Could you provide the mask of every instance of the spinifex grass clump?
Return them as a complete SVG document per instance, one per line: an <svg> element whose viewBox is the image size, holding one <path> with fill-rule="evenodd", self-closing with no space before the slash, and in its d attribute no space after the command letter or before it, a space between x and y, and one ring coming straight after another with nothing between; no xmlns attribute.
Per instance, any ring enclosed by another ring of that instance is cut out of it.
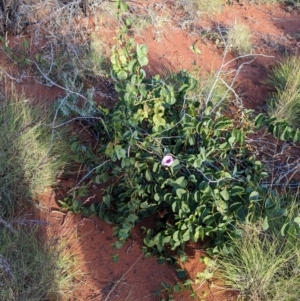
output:
<svg viewBox="0 0 300 301"><path fill-rule="evenodd" d="M55 284L54 280L55 274L54 264L56 259L53 254L48 253L48 251L37 239L37 227L31 228L27 227L23 229L19 227L12 230L1 227L0 232L0 279L1 283L0 296L0 300L41 300L47 297L46 293L54 289Z"/></svg>
<svg viewBox="0 0 300 301"><path fill-rule="evenodd" d="M229 28L227 34L227 42L228 48L234 52L238 55L243 55L251 53L251 49L252 47L250 39L251 39L251 33L249 28L245 25L241 23L235 23L230 27Z"/></svg>
<svg viewBox="0 0 300 301"><path fill-rule="evenodd" d="M12 95L0 98L0 143L1 147L0 154L0 218L14 209L20 209L25 202L32 199L46 187L54 184L56 175L64 169L70 162L70 157L67 151L67 143L61 139L65 135L59 136L52 132L49 124L52 122L49 112L46 112L36 106L32 105L23 98L12 93Z"/></svg>
<svg viewBox="0 0 300 301"><path fill-rule="evenodd" d="M299 296L299 286L300 282L299 275L300 253L299 249L300 245L299 233L292 242L281 236L280 232L274 233L270 233L263 231L260 227L249 224L248 226L243 226L242 237L230 240L230 253L221 253L215 262L216 266L216 276L224 281L226 287L239 292L239 300L248 300L259 301L263 300L270 301L280 301L297 300Z"/></svg>
<svg viewBox="0 0 300 301"><path fill-rule="evenodd" d="M44 242L39 233L39 226L42 222L38 220L27 220L19 216L24 208L30 208L28 201L34 200L44 188L55 183L56 176L66 170L72 160L67 145L66 133L62 131L56 132L54 120L51 116L51 111L33 105L23 97L19 97L14 91L10 94L0 99L0 184L0 300L12 301L17 300L31 301L40 300L59 300L61 296L68 293L73 287L74 276L78 274L72 261L72 256L61 250L61 246L51 241Z"/></svg>
<svg viewBox="0 0 300 301"><path fill-rule="evenodd" d="M299 269L300 259L300 216L299 191L285 191L265 190L262 194L264 201L264 218L256 223L251 223L237 224L240 233L236 236L231 236L227 243L227 247L220 251L215 258L210 259L206 259L207 267L205 271L197 274L197 282L210 281L210 285L214 286L214 282L218 279L218 286L220 289L220 280L225 289L234 290L239 294L237 300L270 301L281 301L298 300L299 295L300 273Z"/></svg>
<svg viewBox="0 0 300 301"><path fill-rule="evenodd" d="M221 12L223 8L227 3L228 5L228 1L224 0L213 0L209 1L203 0L176 0L175 3L178 4L182 5L183 8L188 14L193 15L191 14L198 15L206 15L210 16L217 13Z"/></svg>
<svg viewBox="0 0 300 301"><path fill-rule="evenodd" d="M283 62L277 65L273 70L272 74L270 75L269 82L275 87L276 91L272 95L269 102L268 108L269 114L275 116L278 120L283 119L287 120L289 125L295 128L300 128L300 58L295 56L286 58Z"/></svg>
<svg viewBox="0 0 300 301"><path fill-rule="evenodd" d="M49 300L50 301L62 300L61 297L67 297L70 292L74 289L74 278L82 276L74 262L74 255L69 254L63 242L52 241L42 242L39 231L38 220L35 225L19 225L12 220L13 226L7 227L9 224L8 220L5 227L1 222L0 235L0 280L1 284L0 293L0 300L11 301L18 300L23 301Z"/></svg>
<svg viewBox="0 0 300 301"><path fill-rule="evenodd" d="M199 14L204 14L211 15L215 13L218 13L222 11L223 6L228 3L229 2L227 2L223 0L213 0L209 1L203 0L199 0L195 1L190 1L193 2L197 5L199 10Z"/></svg>

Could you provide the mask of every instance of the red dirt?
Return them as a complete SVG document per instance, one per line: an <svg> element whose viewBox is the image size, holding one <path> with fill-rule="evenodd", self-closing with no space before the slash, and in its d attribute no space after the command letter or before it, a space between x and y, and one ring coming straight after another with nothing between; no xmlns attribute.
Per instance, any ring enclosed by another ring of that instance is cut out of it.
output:
<svg viewBox="0 0 300 301"><path fill-rule="evenodd" d="M54 192L49 191L39 197L39 202L47 208L41 217L49 222L47 229L49 237L66 237L70 248L80 255L77 263L84 274L83 279L77 279L78 283L74 293L68 300L104 301L147 300L159 300L164 295L158 296L154 293L161 288L161 282L172 285L178 281L174 268L166 264L159 265L155 258L145 259L141 252L143 237L139 225L132 231L132 237L121 250L113 250L111 245L114 241L112 227L95 217L87 218L61 213ZM209 18L199 18L194 26L201 31L214 28L218 25L227 26L237 22L242 22L249 26L253 35L253 53L259 54L251 64L245 64L237 78L236 89L241 96L245 107L259 111L264 107L269 87L265 84L271 66L286 53L295 53L299 50L300 42L292 36L300 33L300 18L296 11L287 12L283 6L276 5L268 6L253 6L235 3L231 6L226 5L222 12ZM187 30L176 28L165 29L157 40L150 26L146 31L137 38L138 42L147 44L149 48L149 70L153 73L175 72L181 69L206 71L217 71L221 66L223 49L218 48L211 40L190 34ZM48 89L37 83L32 79L22 79L21 83L15 83L18 91L23 91L27 97L39 102L52 102L63 92L55 87ZM183 266L189 277L194 280L197 274L205 268L199 259L204 253L200 246L188 246L189 261ZM219 301L236 300L235 295L211 289L206 284L202 286L193 286L200 300L215 300ZM106 23L104 32L102 26L78 20L78 25L87 23L97 34L106 35L107 43L112 44L113 31ZM226 71L236 71L241 64L252 60L253 56L236 60L225 67ZM175 301L182 301L195 300L189 297L190 291L174 294ZM197 55L192 52L190 47L193 43L197 43L197 47L202 53ZM235 58L231 53L225 57L225 63ZM118 255L119 261L115 263L112 259L112 255Z"/></svg>

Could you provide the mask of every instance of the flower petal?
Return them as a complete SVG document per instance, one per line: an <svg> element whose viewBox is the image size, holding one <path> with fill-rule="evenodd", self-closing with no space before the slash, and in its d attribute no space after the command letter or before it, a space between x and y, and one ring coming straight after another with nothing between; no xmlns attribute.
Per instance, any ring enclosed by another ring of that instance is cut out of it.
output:
<svg viewBox="0 0 300 301"><path fill-rule="evenodd" d="M162 160L161 164L164 166L171 166L174 160L172 156L170 155L165 155Z"/></svg>

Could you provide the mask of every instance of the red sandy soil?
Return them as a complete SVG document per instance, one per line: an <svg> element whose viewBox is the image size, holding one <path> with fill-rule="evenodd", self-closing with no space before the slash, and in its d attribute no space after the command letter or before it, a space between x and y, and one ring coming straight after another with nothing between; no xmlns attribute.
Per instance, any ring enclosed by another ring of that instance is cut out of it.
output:
<svg viewBox="0 0 300 301"><path fill-rule="evenodd" d="M156 296L155 292L162 288L161 282L172 285L179 281L176 275L175 269L167 264L158 264L155 258L146 259L142 254L143 236L139 225L133 230L131 238L121 250L115 250L110 246L114 241L112 227L95 217L85 218L68 213L60 213L57 201L57 197L53 191L48 191L41 195L39 200L46 209L41 218L46 219L48 223L47 230L49 237L65 237L68 242L68 247L78 255L77 263L84 275L82 279L76 279L76 289L74 293L68 300L105 301L116 301L161 300L165 295ZM245 64L239 73L235 87L242 100L245 107L260 111L264 106L269 89L265 82L271 68L277 60L290 53L297 53L300 46L299 40L293 37L300 32L300 15L295 11L288 12L284 6L275 5L269 6L253 6L236 3L226 6L222 12L209 18L201 18L193 26L201 31L220 26L227 26L237 22L242 22L249 26L253 35L252 40L254 46L253 53L261 55L237 59L227 65L223 70L235 72L242 64L254 60L249 64ZM174 72L184 68L193 72L196 68L202 72L216 71L221 67L223 49L218 48L212 41L190 34L188 30L172 27L163 29L158 39L154 29L149 28L137 38L138 42L148 44L150 64L149 69L152 73L165 73L169 71ZM15 83L18 91L23 91L27 97L39 102L52 102L58 96L62 94L62 90L55 87L49 89L37 83L32 79L25 78ZM188 277L195 280L196 274L206 267L198 260L205 254L200 246L189 246L187 250L189 257L189 261L183 265ZM236 300L236 296L204 284L192 286L201 300L216 301ZM88 26L97 34L105 35L109 43L113 43L114 30L106 26L105 22L93 28L94 23L90 22ZM195 299L189 297L190 291L174 294L175 301L187 301ZM194 42L202 53L197 55L192 52L190 47ZM234 58L233 54L228 54L225 59L227 63ZM111 255L119 255L119 262L113 262ZM18 38L12 38L11 45L18 43ZM80 24L90 21L82 19Z"/></svg>

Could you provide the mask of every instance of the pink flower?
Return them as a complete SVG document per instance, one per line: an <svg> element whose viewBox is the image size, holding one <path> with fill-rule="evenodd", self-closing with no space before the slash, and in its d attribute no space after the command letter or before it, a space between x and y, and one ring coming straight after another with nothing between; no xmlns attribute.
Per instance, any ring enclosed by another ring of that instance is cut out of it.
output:
<svg viewBox="0 0 300 301"><path fill-rule="evenodd" d="M171 166L174 160L172 156L170 155L165 155L162 160L161 164L164 166Z"/></svg>

